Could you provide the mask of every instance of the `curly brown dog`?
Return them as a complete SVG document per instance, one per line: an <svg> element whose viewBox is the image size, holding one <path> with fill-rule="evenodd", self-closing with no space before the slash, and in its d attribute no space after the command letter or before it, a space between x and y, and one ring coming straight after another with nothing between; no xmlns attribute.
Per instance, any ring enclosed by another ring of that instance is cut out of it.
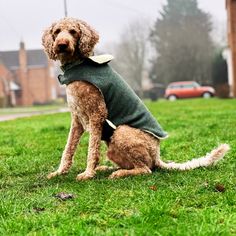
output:
<svg viewBox="0 0 236 236"><path fill-rule="evenodd" d="M65 18L52 24L44 33L42 38L42 42L46 52L50 59L57 60L61 62L64 74L59 77L60 82L67 85L66 89L68 104L71 111L71 126L68 139L58 170L48 175L48 178L67 173L72 165L73 157L81 136L86 131L90 132L87 162L87 167L85 171L77 176L77 180L86 180L94 177L97 170L105 170L110 168L105 166L99 166L100 148L101 140L105 140L108 147L107 155L110 160L116 164L119 168L110 175L110 178L115 178L133 175L144 174L150 174L155 167L171 169L188 170L203 166L208 166L214 164L224 156L229 149L228 144L222 144L204 157L192 160L185 163L166 163L160 160L160 140L168 136L160 126L141 101L130 88L116 72L112 70L108 63L112 58L109 56L93 56L94 45L98 42L99 37L95 30L83 21L72 18Z"/></svg>

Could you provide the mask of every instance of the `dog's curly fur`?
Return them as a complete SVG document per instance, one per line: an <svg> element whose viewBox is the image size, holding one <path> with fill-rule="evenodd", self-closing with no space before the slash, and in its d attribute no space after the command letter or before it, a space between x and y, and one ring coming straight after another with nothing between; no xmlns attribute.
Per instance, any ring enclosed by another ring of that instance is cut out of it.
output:
<svg viewBox="0 0 236 236"><path fill-rule="evenodd" d="M96 87L89 83L82 81L76 81L69 84L66 88L68 104L71 111L71 127L67 143L61 159L61 162L58 170L48 175L48 178L67 173L72 165L74 153L79 142L80 138L84 131L89 131L90 135L86 170L77 176L77 180L84 180L89 179L95 176L97 170L106 170L111 168L104 166L98 166L100 154L100 147L103 123L107 117L108 112L102 95ZM110 142L107 143L108 147L107 155L110 160L116 164L119 168L110 175L110 179L132 175L145 174L150 174L155 167L171 169L187 170L202 166L207 166L213 164L223 157L230 147L225 143L204 157L180 164L176 163L165 163L160 160L160 141L150 134L123 124L115 130ZM84 21L71 18L65 18L52 24L44 33L42 39L42 43L49 58L53 60L59 60L62 65L89 57L93 54L94 47L99 39L98 33Z"/></svg>

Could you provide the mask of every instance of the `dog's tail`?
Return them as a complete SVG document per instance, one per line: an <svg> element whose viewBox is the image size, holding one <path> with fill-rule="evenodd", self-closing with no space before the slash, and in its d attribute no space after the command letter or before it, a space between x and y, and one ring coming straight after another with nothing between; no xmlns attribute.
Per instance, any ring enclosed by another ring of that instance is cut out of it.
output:
<svg viewBox="0 0 236 236"><path fill-rule="evenodd" d="M157 167L161 168L162 169L177 170L181 170L181 171L194 169L200 167L205 167L210 166L215 164L224 157L226 153L230 150L230 146L227 144L222 144L217 147L217 148L213 150L205 156L199 158L193 159L189 161L182 163L176 163L174 162L166 163L161 160L157 160L157 164L156 162Z"/></svg>

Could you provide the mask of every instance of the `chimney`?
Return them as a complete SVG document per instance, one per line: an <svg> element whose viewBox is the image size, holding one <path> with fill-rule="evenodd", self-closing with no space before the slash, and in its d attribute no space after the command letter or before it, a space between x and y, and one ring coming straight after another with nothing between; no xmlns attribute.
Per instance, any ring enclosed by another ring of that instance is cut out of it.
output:
<svg viewBox="0 0 236 236"><path fill-rule="evenodd" d="M22 105L24 106L31 105L31 104L29 96L28 80L27 77L27 56L24 43L23 41L20 42L19 59L19 76L21 88L22 94Z"/></svg>

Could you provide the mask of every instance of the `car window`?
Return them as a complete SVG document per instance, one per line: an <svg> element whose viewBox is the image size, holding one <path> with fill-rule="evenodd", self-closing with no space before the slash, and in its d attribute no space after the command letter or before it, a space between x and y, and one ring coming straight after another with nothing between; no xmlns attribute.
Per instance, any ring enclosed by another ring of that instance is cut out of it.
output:
<svg viewBox="0 0 236 236"><path fill-rule="evenodd" d="M196 82L192 83L194 84L194 87L200 87L200 85Z"/></svg>
<svg viewBox="0 0 236 236"><path fill-rule="evenodd" d="M169 85L168 88L171 89L177 89L181 88L181 85Z"/></svg>
<svg viewBox="0 0 236 236"><path fill-rule="evenodd" d="M186 89L186 88L188 89L193 88L197 88L201 86L196 82L192 82L194 83L188 83L176 84L172 84L168 86L168 89Z"/></svg>
<svg viewBox="0 0 236 236"><path fill-rule="evenodd" d="M184 83L183 88L194 88L195 87L193 83L189 84L185 84Z"/></svg>

